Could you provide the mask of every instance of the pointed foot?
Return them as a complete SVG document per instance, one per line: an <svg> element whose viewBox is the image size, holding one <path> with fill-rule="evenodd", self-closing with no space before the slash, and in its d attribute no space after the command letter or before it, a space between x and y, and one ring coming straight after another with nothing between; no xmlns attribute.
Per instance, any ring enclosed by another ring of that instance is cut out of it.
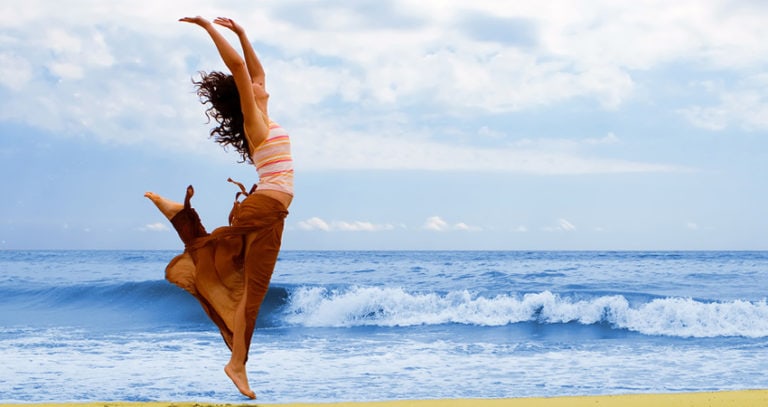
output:
<svg viewBox="0 0 768 407"><path fill-rule="evenodd" d="M256 395L250 388L244 366L232 366L231 364L227 364L224 369L226 374L232 381L241 393L245 396L251 399L256 399Z"/></svg>
<svg viewBox="0 0 768 407"><path fill-rule="evenodd" d="M170 220L179 212L185 207L180 203L169 200L153 192L146 192L144 196L152 201L155 205L166 218Z"/></svg>

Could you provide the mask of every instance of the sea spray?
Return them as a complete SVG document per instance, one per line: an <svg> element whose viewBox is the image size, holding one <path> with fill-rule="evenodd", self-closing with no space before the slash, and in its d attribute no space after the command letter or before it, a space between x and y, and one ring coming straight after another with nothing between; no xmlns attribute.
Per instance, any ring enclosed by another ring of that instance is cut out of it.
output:
<svg viewBox="0 0 768 407"><path fill-rule="evenodd" d="M255 331L248 365L249 375L262 403L362 401L407 398L486 398L767 388L768 337L767 333L768 252L394 252L284 251L280 258ZM220 334L192 296L162 279L165 266L179 251L0 251L0 403L35 403L161 400L240 404L243 398L220 369L231 356Z"/></svg>
<svg viewBox="0 0 768 407"><path fill-rule="evenodd" d="M290 294L284 312L287 324L310 327L343 327L366 326L401 327L421 325L460 324L492 327L518 323L559 324L577 323L586 325L607 324L616 329L624 329L648 335L661 335L677 337L716 337L741 336L753 338L768 337L768 305L765 300L753 302L739 300L724 302L706 302L685 298L649 298L633 305L622 295L601 296L585 299L577 299L573 296L562 296L548 291L522 294L509 293L486 297L464 290L445 293L410 293L402 288L370 287L357 287L330 289L323 287L300 287Z"/></svg>

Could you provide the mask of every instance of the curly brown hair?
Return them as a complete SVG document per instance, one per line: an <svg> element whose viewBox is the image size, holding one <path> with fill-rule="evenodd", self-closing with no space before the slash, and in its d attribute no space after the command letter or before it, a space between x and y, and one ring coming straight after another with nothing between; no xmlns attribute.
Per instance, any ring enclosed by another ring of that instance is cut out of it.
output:
<svg viewBox="0 0 768 407"><path fill-rule="evenodd" d="M201 77L200 81L191 80L197 89L197 94L203 104L212 104L205 111L209 119L214 119L219 125L210 130L210 135L214 140L225 148L232 146L241 156L241 162L251 163L249 142L245 136L243 124L244 120L240 104L239 93L232 75L217 71L208 73L200 72Z"/></svg>

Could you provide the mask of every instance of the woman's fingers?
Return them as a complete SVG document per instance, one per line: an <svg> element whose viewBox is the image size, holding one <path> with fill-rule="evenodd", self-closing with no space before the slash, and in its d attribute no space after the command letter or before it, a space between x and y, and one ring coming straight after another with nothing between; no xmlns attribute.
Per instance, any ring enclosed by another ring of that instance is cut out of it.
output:
<svg viewBox="0 0 768 407"><path fill-rule="evenodd" d="M235 31L237 30L237 25L232 19L228 18L221 17L217 17L214 21L214 23L223 26L232 30Z"/></svg>
<svg viewBox="0 0 768 407"><path fill-rule="evenodd" d="M181 22L184 22L193 23L201 25L207 22L204 18L200 16L195 16L197 17L184 17L178 20Z"/></svg>

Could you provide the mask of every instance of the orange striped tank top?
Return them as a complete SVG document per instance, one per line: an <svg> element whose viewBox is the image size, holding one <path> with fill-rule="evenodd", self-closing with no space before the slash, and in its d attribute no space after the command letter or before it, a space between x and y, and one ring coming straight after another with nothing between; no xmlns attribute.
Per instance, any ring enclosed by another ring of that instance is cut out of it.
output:
<svg viewBox="0 0 768 407"><path fill-rule="evenodd" d="M251 157L253 162L256 167L259 177L258 190L275 190L287 193L293 196L294 190L293 182L294 180L294 172L290 141L287 131L274 122L270 122L268 138L254 150Z"/></svg>

